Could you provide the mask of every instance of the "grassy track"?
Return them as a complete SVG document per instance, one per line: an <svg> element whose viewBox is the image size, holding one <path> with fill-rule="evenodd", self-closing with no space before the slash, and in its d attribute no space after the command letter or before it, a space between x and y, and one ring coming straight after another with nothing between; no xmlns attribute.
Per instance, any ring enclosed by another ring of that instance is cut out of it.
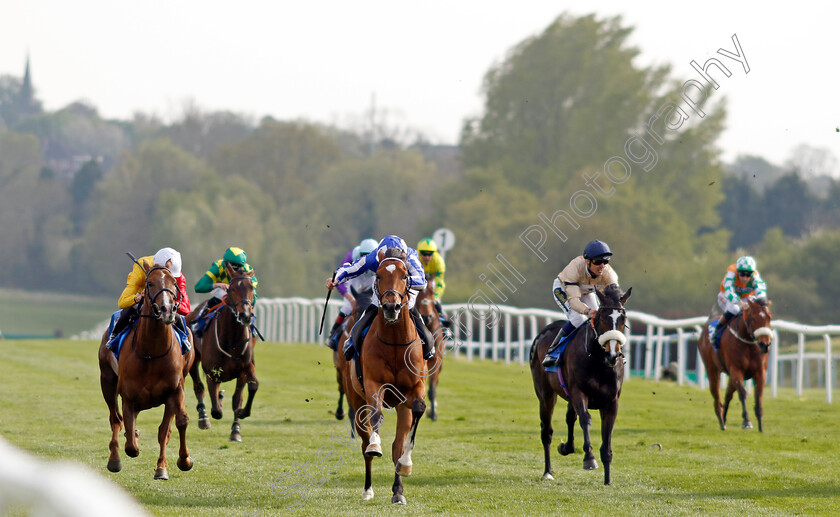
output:
<svg viewBox="0 0 840 517"><path fill-rule="evenodd" d="M208 431L197 430L193 394L188 394L191 420L188 441L196 466L186 474L175 467L176 442L169 443L170 481L152 481L157 452L156 431L162 412L160 408L140 414L141 454L135 459L123 457L124 471L112 475L105 470L109 432L106 407L99 391L95 342L47 341L0 342L0 435L43 458L80 460L126 488L155 515L286 515L290 505L301 504L290 512L296 515L538 515L542 514L643 515L840 515L840 454L836 445L840 408L824 404L822 392L812 391L800 400L789 390L765 401L765 433L740 430L740 410L730 411L730 431L718 431L708 392L667 383L653 383L634 379L626 384L614 437L613 486L604 487L602 470L582 471L582 452L566 458L553 453L554 482L541 481L542 462L537 405L527 367L449 359L442 373L439 422L420 421L413 477L404 479L408 507L394 508L390 503L393 469L389 453L374 462L374 501L362 502L363 465L358 443L348 443L346 423L333 419L336 397L334 374L328 350L316 346L260 344L257 353L260 386L252 417L242 422L243 443L229 443L230 413L228 396L225 417ZM555 446L565 435L562 406L555 414ZM393 418L387 413L383 433L383 450L393 438ZM578 451L582 445L579 426L576 430ZM601 423L595 412L593 428Z"/></svg>

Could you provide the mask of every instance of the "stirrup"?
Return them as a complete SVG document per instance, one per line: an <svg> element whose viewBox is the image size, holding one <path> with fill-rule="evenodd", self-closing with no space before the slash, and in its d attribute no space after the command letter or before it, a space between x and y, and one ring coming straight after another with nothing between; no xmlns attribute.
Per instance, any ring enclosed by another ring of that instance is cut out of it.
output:
<svg viewBox="0 0 840 517"><path fill-rule="evenodd" d="M559 359L555 359L551 356L547 354L543 360L542 362L543 366L549 367L554 366L559 366Z"/></svg>

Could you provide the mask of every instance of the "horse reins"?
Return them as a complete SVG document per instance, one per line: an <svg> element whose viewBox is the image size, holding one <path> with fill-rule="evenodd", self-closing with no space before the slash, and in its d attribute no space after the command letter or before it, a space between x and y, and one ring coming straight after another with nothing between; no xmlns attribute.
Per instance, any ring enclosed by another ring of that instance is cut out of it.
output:
<svg viewBox="0 0 840 517"><path fill-rule="evenodd" d="M377 277L374 283L374 291L378 299L382 304L382 297L392 293L400 297L402 303L398 304L397 312L401 311L404 306L408 303L409 297L409 292L412 284L411 279L409 275L406 285L405 291L401 293L395 289L389 289L384 292L386 293L380 293L379 288L379 278ZM380 265L385 262L391 260L398 261L408 270L406 263L402 259L395 257L385 257L380 263Z"/></svg>
<svg viewBox="0 0 840 517"><path fill-rule="evenodd" d="M154 296L150 295L148 282L144 288L145 297L149 299L152 311L152 314L141 314L140 317L152 317L156 319L160 319L162 314L160 306L156 304L155 300L163 293L166 292L170 293L175 299L175 303L176 307L180 304L181 296L180 290L176 287L175 291L166 287L161 288ZM157 270L164 270L171 273L169 269L164 266L153 266L146 274L146 279L153 272Z"/></svg>
<svg viewBox="0 0 840 517"><path fill-rule="evenodd" d="M235 322L247 329L247 336L242 343L232 348L241 347L241 351L236 357L224 350L221 346L218 331L219 321L214 319L213 324L216 348L225 356L232 359L238 359L243 356L249 348L248 344L254 338L250 324L243 323L240 318L240 313L235 309L241 304L253 307L251 301L243 298L231 304L225 303L225 307L233 313ZM250 282L252 278L244 274L231 279L230 284L237 280L246 279ZM226 300L230 295L225 295Z"/></svg>

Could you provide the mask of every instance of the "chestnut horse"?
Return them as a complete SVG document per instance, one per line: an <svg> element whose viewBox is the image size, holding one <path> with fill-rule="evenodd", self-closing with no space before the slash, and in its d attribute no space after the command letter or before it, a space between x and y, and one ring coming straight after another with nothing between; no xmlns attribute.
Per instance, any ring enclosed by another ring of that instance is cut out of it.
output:
<svg viewBox="0 0 840 517"><path fill-rule="evenodd" d="M442 368L445 335L440 320L440 316L434 304L434 298L435 282L429 274L426 275L427 287L417 295L416 305L426 326L435 338L436 355L427 362L428 380L429 416L432 421L437 421L437 386L440 372Z"/></svg>
<svg viewBox="0 0 840 517"><path fill-rule="evenodd" d="M206 376L211 404L211 416L215 419L221 419L223 415L220 403L219 390L221 383L236 379L236 385L232 401L234 417L229 441L241 442L241 431L240 420L250 416L253 400L259 384L255 374L254 350L256 342L256 336L251 327L255 316L253 311L254 289L252 282L253 272L236 276L231 279L223 305L213 319L207 323L201 338L196 339L197 359L190 371L198 404L199 420L199 427L207 430L210 426L203 401L204 387L201 381L198 367L199 361ZM203 302L188 317L188 323L192 323L201 309L208 302ZM248 400L242 409L242 393L246 383L248 387Z"/></svg>
<svg viewBox="0 0 840 517"><path fill-rule="evenodd" d="M600 409L602 442L599 453L604 467L604 485L611 484L610 466L612 459L611 438L618 411L618 405L623 379L624 367L621 347L625 342L626 315L624 304L630 296L632 288L622 295L620 289L615 283L606 287L603 293L596 290L600 305L593 322L584 323L568 340L561 367L566 387L562 386L557 373L547 372L542 364L546 351L563 325L563 321L554 322L543 329L535 339L531 351L531 369L535 390L540 402L541 438L544 449L545 468L543 478L549 480L553 479L550 460L550 446L553 434L552 417L558 393L567 402L566 421L568 429L568 442L558 445L558 452L562 455L574 454L574 421L579 418L584 440L584 457L583 468L589 470L598 468L590 438L591 417L588 409Z"/></svg>
<svg viewBox="0 0 840 517"><path fill-rule="evenodd" d="M752 429L745 402L747 395L744 383L747 379L753 379L755 395L755 412L758 423L759 431L763 432L762 418L763 414L762 400L768 360L768 353L772 335L771 324L772 316L769 309L769 302L759 298L742 301L742 313L731 320L721 336L719 352L713 348L707 331L701 332L698 347L709 378L709 386L713 399L714 410L719 422L721 430L725 430L727 412L734 393L737 389L742 407L742 429ZM720 375L722 371L730 375L724 405L720 399Z"/></svg>
<svg viewBox="0 0 840 517"><path fill-rule="evenodd" d="M405 505L406 499L403 494L402 476L409 476L412 472L411 454L414 448L418 424L425 411L425 362L422 356L422 343L409 313L409 276L404 254L398 247L379 251L379 261L374 288L381 305L364 340L361 355L364 387L360 384L356 370L356 361L351 361L345 378L346 393L351 408L355 408L354 422L357 433L361 436L365 463L365 483L362 498L368 500L374 497L371 478L372 458L382 456L381 440L378 431L384 419L383 406L387 409L396 408L397 430L392 446L392 456L395 467L392 503Z"/></svg>
<svg viewBox="0 0 840 517"><path fill-rule="evenodd" d="M138 456L139 450L136 428L136 420L138 412L165 404L163 418L158 430L159 454L154 479L168 480L166 448L170 438L173 417L180 436L178 467L183 471L190 470L193 464L186 443L186 431L189 419L185 408L184 389L185 376L194 362L193 349L183 353L172 324L177 316L180 294L174 277L165 266L143 266L146 276L140 320L127 334L118 364L114 355L106 346L108 331L103 335L98 352L101 390L109 409L112 437L109 445L110 453L107 467L110 472L119 472L122 467L119 451L118 434L125 424L125 453L132 458ZM117 408L118 395L122 401L122 416Z"/></svg>

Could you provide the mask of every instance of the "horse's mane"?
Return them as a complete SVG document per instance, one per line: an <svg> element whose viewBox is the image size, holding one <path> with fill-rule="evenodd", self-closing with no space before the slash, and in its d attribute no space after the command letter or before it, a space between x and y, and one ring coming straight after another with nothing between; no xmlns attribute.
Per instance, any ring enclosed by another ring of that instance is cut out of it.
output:
<svg viewBox="0 0 840 517"><path fill-rule="evenodd" d="M615 307L619 307L622 305L620 299L623 295L623 294L618 284L609 284L604 289L603 294Z"/></svg>

